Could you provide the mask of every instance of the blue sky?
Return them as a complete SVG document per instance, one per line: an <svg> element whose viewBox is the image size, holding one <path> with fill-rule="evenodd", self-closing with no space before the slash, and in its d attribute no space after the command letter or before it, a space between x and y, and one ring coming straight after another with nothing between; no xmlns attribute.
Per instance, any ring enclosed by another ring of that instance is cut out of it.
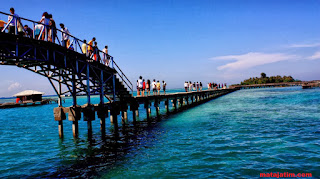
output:
<svg viewBox="0 0 320 179"><path fill-rule="evenodd" d="M52 13L56 23L64 23L72 34L81 39L90 39L96 36L99 48L109 45L109 52L133 83L141 75L146 79L153 79L166 80L169 89L182 87L185 80L192 81L213 82L233 84L254 76L260 76L261 71L269 75L292 75L295 79L306 80L320 79L320 23L320 0L201 0L197 1L191 0L118 0L96 1L62 1L8 0L1 3L0 11L9 12L9 7L14 7L19 16L34 20L40 20L41 16L44 11ZM2 77L0 81L0 96L11 96L17 92L27 89L32 89L43 91L47 94L55 94L48 81L43 77L16 67L0 66L0 73ZM6 16L0 15L0 20L7 20Z"/></svg>

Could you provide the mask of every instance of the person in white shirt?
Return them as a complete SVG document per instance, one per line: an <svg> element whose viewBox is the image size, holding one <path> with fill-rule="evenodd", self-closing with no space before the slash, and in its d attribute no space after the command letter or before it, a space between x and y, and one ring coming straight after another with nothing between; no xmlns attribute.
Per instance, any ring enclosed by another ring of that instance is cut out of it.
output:
<svg viewBox="0 0 320 179"><path fill-rule="evenodd" d="M109 66L109 59L108 50L108 46L104 46L106 47L102 50L104 52L103 57L103 61L106 66Z"/></svg>
<svg viewBox="0 0 320 179"><path fill-rule="evenodd" d="M188 92L188 82L186 80L184 84L185 92Z"/></svg>
<svg viewBox="0 0 320 179"><path fill-rule="evenodd" d="M68 49L67 45L68 39L69 41L69 36L70 32L68 30L64 25L63 23L60 23L61 31L63 32L62 35L61 40L62 38L63 45L62 43L63 47L67 47Z"/></svg>
<svg viewBox="0 0 320 179"><path fill-rule="evenodd" d="M19 20L19 17L16 13L15 15L15 11L14 8L10 8L10 13L12 14L8 16L8 21L9 25L8 32L12 34L15 34L15 29L17 25Z"/></svg>
<svg viewBox="0 0 320 179"><path fill-rule="evenodd" d="M189 91L193 91L192 90L193 85L191 81L189 81Z"/></svg>
<svg viewBox="0 0 320 179"><path fill-rule="evenodd" d="M42 40L44 40L46 35L47 36L48 36L48 32L50 19L48 16L48 13L46 12L45 11L42 15L42 17L39 22L42 24L45 24L43 25L42 26L43 32L42 36Z"/></svg>
<svg viewBox="0 0 320 179"><path fill-rule="evenodd" d="M142 76L140 76L138 80L138 96L140 96L140 92L141 92L143 87L143 83Z"/></svg>
<svg viewBox="0 0 320 179"><path fill-rule="evenodd" d="M153 89L153 95L157 94L156 83L155 79L154 79L151 85Z"/></svg>

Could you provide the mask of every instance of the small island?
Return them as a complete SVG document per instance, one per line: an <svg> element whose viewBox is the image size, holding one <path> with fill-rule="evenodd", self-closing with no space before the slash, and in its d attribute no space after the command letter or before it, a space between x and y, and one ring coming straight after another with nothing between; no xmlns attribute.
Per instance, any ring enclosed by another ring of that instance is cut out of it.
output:
<svg viewBox="0 0 320 179"><path fill-rule="evenodd" d="M300 80L296 80L291 76L285 76L281 77L280 75L268 77L267 76L266 74L262 72L260 78L258 77L253 77L245 80L240 83L240 85L247 85L260 84L275 83L279 83L296 82L300 82Z"/></svg>

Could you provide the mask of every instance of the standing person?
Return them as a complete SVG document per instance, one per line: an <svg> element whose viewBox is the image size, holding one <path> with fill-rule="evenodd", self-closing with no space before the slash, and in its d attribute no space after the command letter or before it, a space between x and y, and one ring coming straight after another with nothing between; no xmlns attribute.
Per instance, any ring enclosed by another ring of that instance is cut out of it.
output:
<svg viewBox="0 0 320 179"><path fill-rule="evenodd" d="M49 20L50 18L49 24L49 28L50 26L49 33L51 30L51 33L49 37L50 37L52 41L50 41L54 43L57 35L56 26L56 24L53 18L52 14L48 14Z"/></svg>
<svg viewBox="0 0 320 179"><path fill-rule="evenodd" d="M160 95L161 85L158 79L156 86L157 88L157 94Z"/></svg>
<svg viewBox="0 0 320 179"><path fill-rule="evenodd" d="M150 80L148 78L146 85L147 96L150 96Z"/></svg>
<svg viewBox="0 0 320 179"><path fill-rule="evenodd" d="M42 25L42 29L44 29L42 35L42 40L44 40L46 36L50 37L48 36L49 34L48 35L49 30L48 32L50 19L48 16L48 13L46 12L45 11L42 15L42 17L39 22L45 25Z"/></svg>
<svg viewBox="0 0 320 179"><path fill-rule="evenodd" d="M163 79L162 84L163 82L163 89L165 95L166 93L166 85L167 85L165 81Z"/></svg>
<svg viewBox="0 0 320 179"><path fill-rule="evenodd" d="M193 86L193 91L197 90L196 89L196 85L194 81Z"/></svg>
<svg viewBox="0 0 320 179"><path fill-rule="evenodd" d="M142 88L142 96L144 96L146 86L145 79L143 79Z"/></svg>
<svg viewBox="0 0 320 179"><path fill-rule="evenodd" d="M96 39L97 38L93 37L92 40L89 41L88 46L88 50L89 56L90 58L94 50L93 48L93 44Z"/></svg>
<svg viewBox="0 0 320 179"><path fill-rule="evenodd" d="M189 86L187 81L186 80L184 84L185 92L188 92L188 86Z"/></svg>
<svg viewBox="0 0 320 179"><path fill-rule="evenodd" d="M138 80L138 86L139 90L138 91L140 92L138 92L140 96L142 91L143 86L143 82L142 77L141 75Z"/></svg>
<svg viewBox="0 0 320 179"><path fill-rule="evenodd" d="M62 33L61 36L62 34L61 40L62 38L62 43L63 47L67 47L68 49L67 44L67 43L69 39L69 35L70 33L63 23L60 23L60 25Z"/></svg>
<svg viewBox="0 0 320 179"><path fill-rule="evenodd" d="M16 13L15 15L15 11L13 7L11 7L10 10L11 15L8 16L8 20L9 26L8 31L10 32L8 33L15 34L15 30L17 25L18 20L19 22L19 17Z"/></svg>
<svg viewBox="0 0 320 179"><path fill-rule="evenodd" d="M202 91L202 83L200 81L200 91Z"/></svg>
<svg viewBox="0 0 320 179"><path fill-rule="evenodd" d="M87 57L87 43L86 45L87 42L84 38L83 43L81 47L83 55L84 53Z"/></svg>
<svg viewBox="0 0 320 179"><path fill-rule="evenodd" d="M196 87L197 93L199 91L199 87L200 87L198 82L196 83Z"/></svg>
<svg viewBox="0 0 320 179"><path fill-rule="evenodd" d="M54 37L55 32L55 28L53 24L55 23L51 20L50 19L49 24L48 37L48 41L53 42L54 44L55 39L55 35Z"/></svg>
<svg viewBox="0 0 320 179"><path fill-rule="evenodd" d="M107 66L109 66L109 59L108 50L108 46L104 46L106 47L102 50L104 52L103 57L103 63Z"/></svg>
<svg viewBox="0 0 320 179"><path fill-rule="evenodd" d="M99 50L97 46L97 42L94 42L94 48L93 46L94 51L94 55L93 58L94 56L94 60L99 62L100 60Z"/></svg>
<svg viewBox="0 0 320 179"><path fill-rule="evenodd" d="M208 84L208 88L210 91L211 87L211 82L209 82Z"/></svg>
<svg viewBox="0 0 320 179"><path fill-rule="evenodd" d="M191 81L189 81L189 89L190 93L192 90L192 86L193 86Z"/></svg>
<svg viewBox="0 0 320 179"><path fill-rule="evenodd" d="M155 79L154 79L151 85L153 90L153 94L154 96L157 92Z"/></svg>
<svg viewBox="0 0 320 179"><path fill-rule="evenodd" d="M140 96L139 86L139 82L138 79L136 84L137 92L137 96Z"/></svg>
<svg viewBox="0 0 320 179"><path fill-rule="evenodd" d="M225 88L227 88L227 83L225 83Z"/></svg>

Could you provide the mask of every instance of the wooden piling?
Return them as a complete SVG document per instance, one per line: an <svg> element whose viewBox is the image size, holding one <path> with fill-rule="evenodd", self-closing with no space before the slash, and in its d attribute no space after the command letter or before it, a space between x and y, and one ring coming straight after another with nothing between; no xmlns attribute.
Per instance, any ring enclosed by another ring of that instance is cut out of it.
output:
<svg viewBox="0 0 320 179"><path fill-rule="evenodd" d="M170 111L169 108L169 102L168 97L165 101L165 106L166 112L168 115Z"/></svg>
<svg viewBox="0 0 320 179"><path fill-rule="evenodd" d="M112 125L113 123L114 128L114 132L117 133L118 133L118 120L117 122L118 109L114 107L114 108L110 110L110 121Z"/></svg>
<svg viewBox="0 0 320 179"><path fill-rule="evenodd" d="M122 111L122 124L126 124L127 122L128 117L127 116L127 111Z"/></svg>
<svg viewBox="0 0 320 179"><path fill-rule="evenodd" d="M157 120L160 120L160 115L159 102L157 98L154 103L154 107L156 108L156 112Z"/></svg>
<svg viewBox="0 0 320 179"><path fill-rule="evenodd" d="M78 137L79 133L78 121L81 119L81 109L78 107L69 107L68 110L68 120L71 121L72 121L72 127L73 137L76 138Z"/></svg>
<svg viewBox="0 0 320 179"><path fill-rule="evenodd" d="M92 137L92 121L95 120L95 114L94 107L92 105L88 105L84 108L83 109L84 121L88 121L87 122L88 138L91 139Z"/></svg>
<svg viewBox="0 0 320 179"><path fill-rule="evenodd" d="M59 126L58 127L59 133L59 137L62 138L64 137L63 128L63 121L61 121L63 120L59 121Z"/></svg>
<svg viewBox="0 0 320 179"><path fill-rule="evenodd" d="M66 118L66 116L64 112L63 107L57 107L55 108L54 109L54 115L55 121L59 121L58 128L59 133L59 137L62 138L64 137L63 130L63 120L67 119Z"/></svg>
<svg viewBox="0 0 320 179"><path fill-rule="evenodd" d="M151 110L149 106L149 102L147 99L144 104L144 108L146 109L146 115L148 123L152 122L150 120L150 115L149 110L151 113Z"/></svg>

